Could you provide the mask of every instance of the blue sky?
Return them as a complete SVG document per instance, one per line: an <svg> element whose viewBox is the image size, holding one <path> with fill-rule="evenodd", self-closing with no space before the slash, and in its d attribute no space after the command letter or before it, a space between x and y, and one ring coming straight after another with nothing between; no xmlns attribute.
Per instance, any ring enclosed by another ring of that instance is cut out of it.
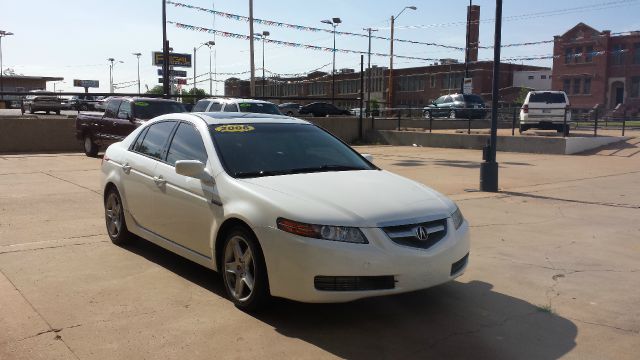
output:
<svg viewBox="0 0 640 360"><path fill-rule="evenodd" d="M151 52L161 48L161 0L114 0L106 1L84 0L30 0L14 1L4 0L0 14L0 30L12 31L15 35L3 39L4 66L26 75L64 76L65 82L56 86L68 91L81 90L72 86L72 79L100 79L102 92L108 90L108 68L106 59L112 57L125 62L114 67L115 83L136 80L136 59L131 52L142 52L141 71L142 84L151 87L158 83L156 68L151 65ZM328 0L320 1L268 0L254 0L254 17L308 26L323 27L322 19L340 17L343 21L338 30L358 32L365 27L379 27L378 35L389 36L389 17L408 5L418 6L416 11L406 10L396 22L396 38L464 46L467 0L436 1ZM504 0L503 43L548 40L564 32L579 22L584 22L599 30L626 31L640 29L640 0L540 0L536 1ZM266 44L266 69L279 73L294 73L305 72L331 62L331 53ZM240 72L249 70L249 42L244 40L216 37L215 66L218 72ZM168 20L235 33L248 34L249 23L217 17L204 13L167 5ZM290 29L255 25L254 31L269 30L273 39L332 47L332 34L299 31ZM176 52L192 52L194 46L213 39L212 35L184 30L168 24L168 38ZM395 54L429 58L463 58L463 52L426 46L395 43ZM248 0L174 0L179 2L236 14L248 15ZM503 57L551 54L552 43L533 46L503 49ZM337 48L367 51L366 38L337 36ZM336 68L359 68L359 55L337 53ZM482 45L492 45L494 22L485 20L481 23L480 40ZM481 5L481 19L493 19L495 12L495 0L474 0L474 4ZM209 52L206 46L198 52L198 75L208 70ZM373 52L388 53L389 41L373 40ZM395 67L424 66L425 61L397 59ZM388 58L372 57L372 64L388 67ZM559 10L607 3L597 8L560 12ZM256 67L261 65L261 43L256 43ZM524 62L528 64L551 66L550 60ZM492 58L492 50L481 50L480 59ZM507 17L549 11L539 16L516 18ZM217 85L219 95L223 92L223 83ZM403 28L415 25L426 25L420 28ZM134 86L120 91L135 91ZM208 90L208 82L199 85Z"/></svg>

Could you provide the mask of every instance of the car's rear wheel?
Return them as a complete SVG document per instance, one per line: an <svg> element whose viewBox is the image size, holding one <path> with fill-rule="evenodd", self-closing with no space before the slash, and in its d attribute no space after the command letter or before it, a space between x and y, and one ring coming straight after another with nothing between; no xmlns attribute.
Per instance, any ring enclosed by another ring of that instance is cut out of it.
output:
<svg viewBox="0 0 640 360"><path fill-rule="evenodd" d="M88 108L87 104L81 104L79 107L80 111L87 111L88 109Z"/></svg>
<svg viewBox="0 0 640 360"><path fill-rule="evenodd" d="M222 262L221 267L225 289L229 297L238 308L244 311L255 311L264 306L268 301L270 296L265 262L261 249L252 233L242 227L235 227L226 234L223 250Z"/></svg>
<svg viewBox="0 0 640 360"><path fill-rule="evenodd" d="M30 114L34 114L34 109L33 111L32 105L28 105L28 111Z"/></svg>
<svg viewBox="0 0 640 360"><path fill-rule="evenodd" d="M431 112L429 111L425 111L424 114L424 118L430 120L432 117Z"/></svg>
<svg viewBox="0 0 640 360"><path fill-rule="evenodd" d="M96 157L98 153L99 149L98 145L95 144L95 143L89 134L85 134L84 137L83 142L85 154L90 157Z"/></svg>
<svg viewBox="0 0 640 360"><path fill-rule="evenodd" d="M106 196L104 205L105 211L105 221L108 234L112 242L117 245L122 245L131 240L132 234L128 231L124 217L124 210L120 196L118 192L115 188L110 188Z"/></svg>
<svg viewBox="0 0 640 360"><path fill-rule="evenodd" d="M59 110L57 110L55 111L56 115L60 115L61 111Z"/></svg>
<svg viewBox="0 0 640 360"><path fill-rule="evenodd" d="M455 110L451 110L449 113L449 119L456 119L456 114Z"/></svg>

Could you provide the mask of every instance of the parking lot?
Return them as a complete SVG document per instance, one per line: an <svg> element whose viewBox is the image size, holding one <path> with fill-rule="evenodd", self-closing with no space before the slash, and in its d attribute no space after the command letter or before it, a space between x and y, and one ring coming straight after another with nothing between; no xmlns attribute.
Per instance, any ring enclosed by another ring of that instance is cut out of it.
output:
<svg viewBox="0 0 640 360"><path fill-rule="evenodd" d="M357 151L373 154L376 165L427 184L456 200L472 227L471 259L467 272L454 282L420 292L339 304L304 304L275 299L270 309L254 316L238 311L226 298L218 275L143 240L123 248L112 245L105 231L100 183L100 160L77 154L0 155L0 359L267 358L427 359L432 358L524 359L637 359L640 345L640 137L583 155L569 156L499 153L501 193L477 193L481 151L414 147L360 146Z"/></svg>

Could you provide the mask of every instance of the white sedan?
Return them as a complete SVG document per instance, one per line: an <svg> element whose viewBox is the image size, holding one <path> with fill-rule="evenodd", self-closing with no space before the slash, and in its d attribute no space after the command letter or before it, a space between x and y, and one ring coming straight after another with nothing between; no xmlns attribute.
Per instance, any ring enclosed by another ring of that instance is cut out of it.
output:
<svg viewBox="0 0 640 360"><path fill-rule="evenodd" d="M360 298L419 290L450 281L462 274L466 268L470 246L467 223L455 203L424 185L380 169L371 163L370 156L360 154L323 129L300 119L274 115L243 113L184 113L163 115L141 126L122 141L107 148L102 164L105 213L108 234L115 244L124 244L134 234L202 265L220 272L229 297L241 310L255 310L274 296L307 302L344 302Z"/></svg>

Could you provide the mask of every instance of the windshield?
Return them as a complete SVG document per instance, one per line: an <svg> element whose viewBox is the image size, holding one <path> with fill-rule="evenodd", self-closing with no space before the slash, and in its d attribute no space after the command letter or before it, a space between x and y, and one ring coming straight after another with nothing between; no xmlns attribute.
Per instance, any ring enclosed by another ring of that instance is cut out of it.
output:
<svg viewBox="0 0 640 360"><path fill-rule="evenodd" d="M134 104L134 113L136 118L145 120L154 118L161 115L173 113L179 113L186 112L186 108L182 104L173 102L165 101L136 101Z"/></svg>
<svg viewBox="0 0 640 360"><path fill-rule="evenodd" d="M281 115L281 113L276 105L269 103L251 103L247 102L245 103L238 103L241 112L256 113L263 113L268 114Z"/></svg>
<svg viewBox="0 0 640 360"><path fill-rule="evenodd" d="M468 94L465 94L464 97L465 101L469 103L480 104L484 104L484 102L482 98L480 96Z"/></svg>
<svg viewBox="0 0 640 360"><path fill-rule="evenodd" d="M352 149L321 129L313 125L303 124L235 124L231 125L212 125L210 130L220 158L227 172L232 176L238 178L245 178L315 172L358 170L371 170L376 169Z"/></svg>
<svg viewBox="0 0 640 360"><path fill-rule="evenodd" d="M529 100L530 103L534 102L535 103L545 103L549 104L554 103L566 103L565 95L562 93L542 92L540 93L532 93Z"/></svg>

